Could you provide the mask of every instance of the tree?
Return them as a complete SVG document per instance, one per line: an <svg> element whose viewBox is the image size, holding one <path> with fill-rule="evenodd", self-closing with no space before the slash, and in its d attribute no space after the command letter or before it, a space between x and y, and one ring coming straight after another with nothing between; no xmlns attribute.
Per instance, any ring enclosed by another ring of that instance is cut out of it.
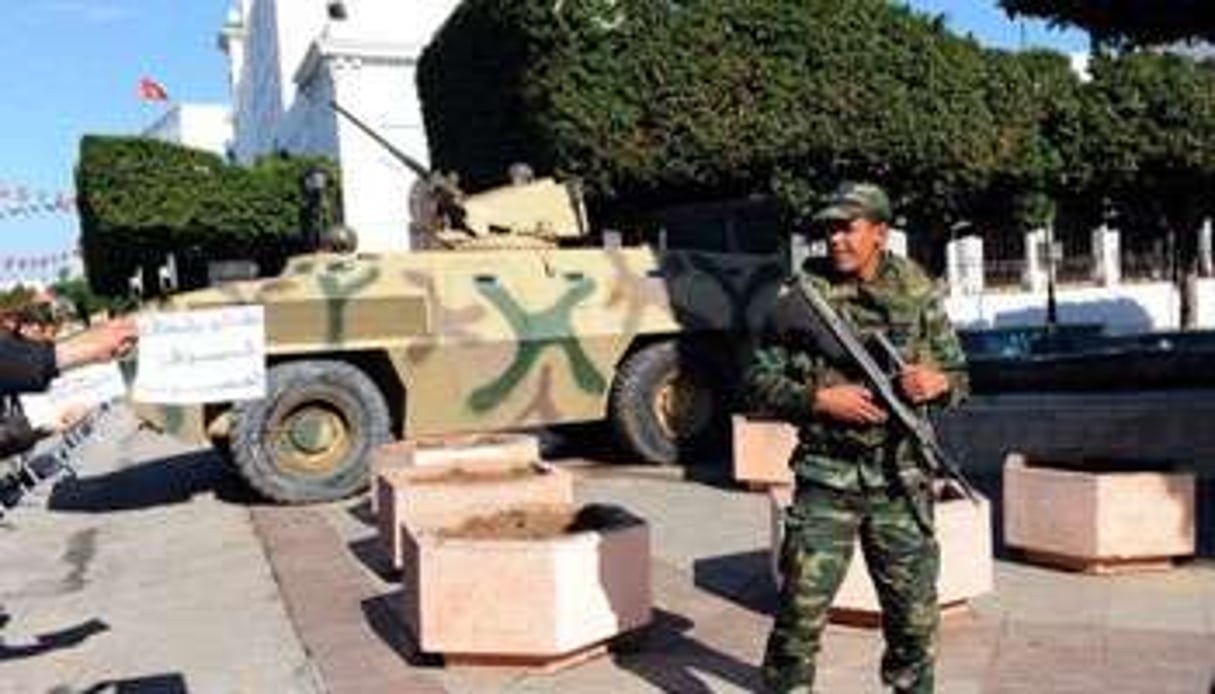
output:
<svg viewBox="0 0 1215 694"><path fill-rule="evenodd" d="M1080 187L1107 196L1125 216L1166 242L1172 278L1188 288L1197 274L1197 231L1201 218L1215 214L1215 80L1215 66L1176 55L1134 52L1122 55L1098 55L1092 64L1093 80L1087 89L1081 125L1085 133L1076 163L1082 177ZM1187 290L1183 292L1182 325L1187 324L1192 315L1193 295Z"/></svg>
<svg viewBox="0 0 1215 694"><path fill-rule="evenodd" d="M940 18L928 18L882 0L727 0L677 3L666 0L567 0L469 0L458 9L421 58L419 84L436 165L457 170L472 187L495 184L512 161L527 160L538 170L580 177L599 211L610 215L681 202L776 191L801 213L842 178L869 178L886 184L918 225L939 230L968 213L988 183L995 161L992 112L987 104L985 52L973 41L949 34Z"/></svg>
<svg viewBox="0 0 1215 694"><path fill-rule="evenodd" d="M248 168L229 165L215 154L146 138L89 136L81 138L76 183L82 230L81 243L91 289L107 297L126 296L128 279L136 271L163 265L167 254L174 253L185 288L206 283L206 260L230 258L254 259L270 269L303 245L305 194L301 182L306 171L319 166L329 172L326 211L338 210L338 173L332 162L314 157L266 157Z"/></svg>
<svg viewBox="0 0 1215 694"><path fill-rule="evenodd" d="M1000 6L1012 16L1023 15L1043 18L1059 25L1074 25L1090 31L1099 43L1141 45L1169 43L1194 39L1215 41L1215 4L1207 0L999 0Z"/></svg>
<svg viewBox="0 0 1215 694"><path fill-rule="evenodd" d="M90 287L87 280L82 277L69 278L64 277L49 286L53 294L70 305L75 319L88 326L93 316L98 313L108 309L117 308L122 305L94 293Z"/></svg>
<svg viewBox="0 0 1215 694"><path fill-rule="evenodd" d="M1075 188L1075 154L1081 135L1082 87L1066 56L1048 51L1011 52L993 51L988 54L988 101L996 121L995 144L996 163L985 201L986 226L1000 226L1000 220L1011 222L1006 231L1018 231L1043 226L1053 218L1056 200L1069 196Z"/></svg>

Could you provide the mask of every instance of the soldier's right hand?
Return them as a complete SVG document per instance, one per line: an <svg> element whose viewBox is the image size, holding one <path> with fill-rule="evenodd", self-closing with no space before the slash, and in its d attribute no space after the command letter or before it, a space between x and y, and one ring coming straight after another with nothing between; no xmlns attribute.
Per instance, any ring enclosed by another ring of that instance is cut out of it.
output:
<svg viewBox="0 0 1215 694"><path fill-rule="evenodd" d="M851 384L844 384L820 388L814 392L813 410L817 413L844 422L855 424L880 424L886 421L888 415L884 408L875 402L872 392L863 386Z"/></svg>

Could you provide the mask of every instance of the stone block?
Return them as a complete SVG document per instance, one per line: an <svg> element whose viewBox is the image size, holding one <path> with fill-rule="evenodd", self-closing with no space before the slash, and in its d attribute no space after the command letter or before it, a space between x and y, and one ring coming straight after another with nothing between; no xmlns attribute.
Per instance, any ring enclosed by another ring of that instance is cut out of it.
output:
<svg viewBox="0 0 1215 694"><path fill-rule="evenodd" d="M1169 567L1169 558L1192 555L1195 550L1195 475L1177 472L1118 470L1088 471L1031 463L1015 452L1006 458L1003 470L1004 541L1007 545L1024 550L1030 558L1065 568L1096 572Z"/></svg>
<svg viewBox="0 0 1215 694"><path fill-rule="evenodd" d="M994 567L990 501L980 496L977 504L965 498L951 498L937 501L935 508L936 533L941 552L941 569L937 584L939 604L944 608L962 604L973 598L992 591L994 586ZM877 624L881 609L857 538L854 547L853 559L832 605L831 620L870 626ZM773 575L779 583L779 556L783 533L783 511L791 502L793 491L792 486L778 486L769 491L771 518L771 555Z"/></svg>
<svg viewBox="0 0 1215 694"><path fill-rule="evenodd" d="M539 442L535 436L515 433L489 433L485 434L462 434L418 437L381 446L373 453L371 463L371 476L373 488L370 498L373 513L378 513L379 493L375 487L382 471L388 469L455 464L475 464L484 462L498 464L514 461L529 463L540 460Z"/></svg>
<svg viewBox="0 0 1215 694"><path fill-rule="evenodd" d="M375 492L378 499L376 515L381 539L390 555L394 568L401 568L402 552L402 526L408 524L418 529L445 527L475 513L491 513L516 506L532 504L568 505L573 503L573 478L569 473L546 463L507 459L499 462L478 461L418 466L382 466L375 482Z"/></svg>
<svg viewBox="0 0 1215 694"><path fill-rule="evenodd" d="M793 475L788 465L789 458L797 443L797 428L783 421L759 419L736 414L732 419L733 453L733 475L735 480L753 486L787 485L793 483Z"/></svg>
<svg viewBox="0 0 1215 694"><path fill-rule="evenodd" d="M440 532L405 525L402 576L404 602L403 617L424 652L442 653L454 660L462 656L499 656L498 662L520 662L527 658L558 658L606 641L622 633L644 626L651 620L650 549L648 524L618 508L609 524L541 539L479 539L443 536Z"/></svg>

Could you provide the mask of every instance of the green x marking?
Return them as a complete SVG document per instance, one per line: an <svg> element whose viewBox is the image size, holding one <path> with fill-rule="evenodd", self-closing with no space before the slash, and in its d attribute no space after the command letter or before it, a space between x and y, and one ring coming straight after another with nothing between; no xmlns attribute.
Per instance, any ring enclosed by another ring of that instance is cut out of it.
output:
<svg viewBox="0 0 1215 694"><path fill-rule="evenodd" d="M549 308L533 313L526 312L506 289L496 282L476 282L477 290L499 310L515 334L516 353L511 363L501 375L473 392L467 401L474 412L485 412L499 405L531 370L541 355L550 347L558 347L564 352L569 362L575 383L584 391L590 393L603 392L607 386L605 377L597 370L574 335L571 319L572 308L594 292L594 281L583 279L572 286Z"/></svg>

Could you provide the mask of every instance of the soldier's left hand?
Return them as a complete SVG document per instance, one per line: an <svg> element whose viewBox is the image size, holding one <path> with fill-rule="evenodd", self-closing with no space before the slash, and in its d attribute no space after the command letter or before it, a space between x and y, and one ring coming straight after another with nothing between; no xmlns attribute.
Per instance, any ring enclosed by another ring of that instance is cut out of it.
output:
<svg viewBox="0 0 1215 694"><path fill-rule="evenodd" d="M931 367L922 365L908 365L900 375L899 380L900 387L905 396L912 402L917 404L926 402L936 399L949 390L950 384L944 373Z"/></svg>

